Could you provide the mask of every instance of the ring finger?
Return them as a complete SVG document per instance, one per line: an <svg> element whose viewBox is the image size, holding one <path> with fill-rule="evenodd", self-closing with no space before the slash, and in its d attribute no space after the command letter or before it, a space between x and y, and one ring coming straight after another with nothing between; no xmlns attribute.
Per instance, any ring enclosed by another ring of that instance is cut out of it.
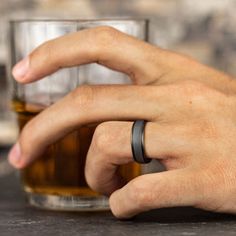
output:
<svg viewBox="0 0 236 236"><path fill-rule="evenodd" d="M130 140L131 130L133 122L110 121L102 123L96 128L87 156L85 171L86 179L92 189L103 194L110 195L112 192L121 187L126 183L118 171L120 165L121 166L133 162ZM162 125L152 122L147 122L144 135L145 141L145 152L147 157L154 159L158 159L164 164L167 169L182 168L188 165L188 161L184 159L192 148L193 144L189 141L183 128L179 127L173 127L169 125ZM183 159L179 162L179 158Z"/></svg>

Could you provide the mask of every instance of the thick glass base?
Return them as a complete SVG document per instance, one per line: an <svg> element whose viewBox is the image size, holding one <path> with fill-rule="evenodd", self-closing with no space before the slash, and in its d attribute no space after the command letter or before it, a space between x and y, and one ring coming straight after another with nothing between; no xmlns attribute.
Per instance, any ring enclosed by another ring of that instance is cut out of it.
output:
<svg viewBox="0 0 236 236"><path fill-rule="evenodd" d="M36 207L44 209L63 211L105 211L110 209L109 207L108 198L103 196L90 197L70 196L48 195L36 193L28 192L26 194L29 204Z"/></svg>

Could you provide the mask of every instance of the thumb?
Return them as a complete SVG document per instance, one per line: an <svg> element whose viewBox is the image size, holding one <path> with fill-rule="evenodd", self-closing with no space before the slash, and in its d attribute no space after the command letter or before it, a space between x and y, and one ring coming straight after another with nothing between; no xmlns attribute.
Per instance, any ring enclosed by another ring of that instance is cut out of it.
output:
<svg viewBox="0 0 236 236"><path fill-rule="evenodd" d="M195 205L201 191L197 186L203 186L200 181L195 172L189 168L184 169L172 170L158 173L142 175L134 179L122 188L112 193L110 197L110 206L112 211L114 215L118 218L124 219L129 218L139 213L153 209L166 207L183 206L191 206Z"/></svg>

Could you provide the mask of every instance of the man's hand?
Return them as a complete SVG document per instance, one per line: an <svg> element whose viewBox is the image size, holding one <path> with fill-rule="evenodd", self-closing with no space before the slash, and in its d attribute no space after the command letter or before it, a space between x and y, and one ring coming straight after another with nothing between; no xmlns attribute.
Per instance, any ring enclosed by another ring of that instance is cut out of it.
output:
<svg viewBox="0 0 236 236"><path fill-rule="evenodd" d="M61 68L95 62L129 75L134 85L104 86L82 86L73 91L63 99L45 110L27 124L20 135L19 140L10 153L9 160L16 168L23 168L40 156L47 146L82 125L93 122L101 122L95 132L87 157L85 172L88 183L94 190L109 196L111 209L115 216L122 218L128 218L140 212L156 208L176 206L193 206L214 211L236 213L236 113L235 109L236 103L236 84L232 77L205 66L185 56L164 50L139 40L108 27L101 27L82 31L47 42L35 50L24 60L13 68L13 74L20 83L30 83L56 71ZM131 181L124 186L116 171L119 166L133 161L130 144L131 120L143 119L148 121L145 131L145 149L148 157L161 161L168 171L158 173L143 175Z"/></svg>

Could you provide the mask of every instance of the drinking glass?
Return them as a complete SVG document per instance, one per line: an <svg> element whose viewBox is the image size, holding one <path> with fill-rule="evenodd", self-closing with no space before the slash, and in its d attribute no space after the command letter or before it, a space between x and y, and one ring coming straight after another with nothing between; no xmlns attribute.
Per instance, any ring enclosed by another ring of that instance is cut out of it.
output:
<svg viewBox="0 0 236 236"><path fill-rule="evenodd" d="M107 198L97 193L90 189L85 180L84 171L86 156L95 129L98 124L88 124L81 127L50 146L47 149L41 157L28 167L21 171L21 176L23 187L29 203L34 206L42 208L58 210L85 211L105 210L109 208ZM106 84L129 83L129 79L124 74L118 73L96 64L89 65L63 69L55 73L45 77L41 80L30 84L23 85L18 83L12 78L9 79L13 82L12 91L12 106L17 116L20 131L26 123L46 108L51 105L77 87L83 84ZM103 25L111 26L145 41L147 34L148 20L118 19L114 20L28 20L12 21L10 24L11 64L11 68L19 61L28 55L31 51L44 42L63 35L85 29ZM141 169L139 165L135 164L129 164L120 167L120 173L127 181L141 174ZM30 136L27 141L30 142Z"/></svg>

